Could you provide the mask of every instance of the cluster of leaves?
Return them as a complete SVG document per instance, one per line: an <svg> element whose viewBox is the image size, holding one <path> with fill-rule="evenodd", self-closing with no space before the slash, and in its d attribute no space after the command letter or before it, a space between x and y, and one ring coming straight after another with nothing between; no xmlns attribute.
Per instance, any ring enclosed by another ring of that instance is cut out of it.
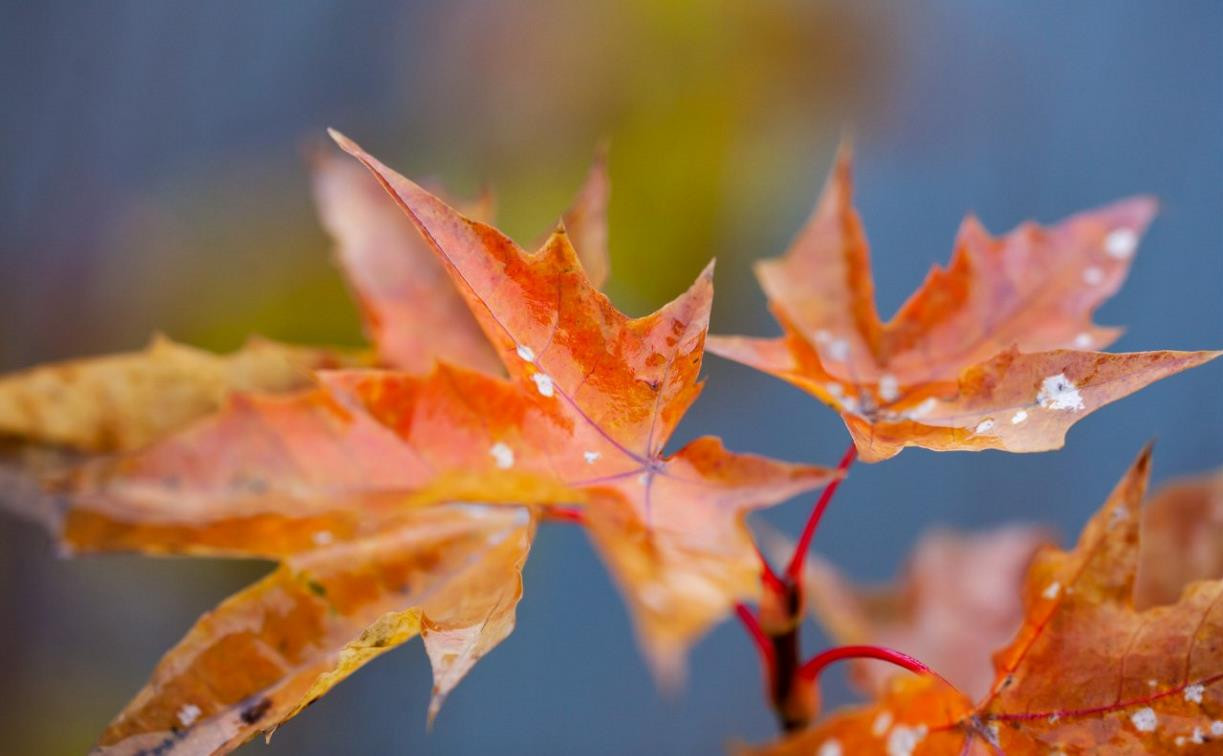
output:
<svg viewBox="0 0 1223 756"><path fill-rule="evenodd" d="M860 677L878 702L793 735L769 752L954 752L980 744L996 749L1206 739L1223 662L1208 603L1223 582L1197 584L1172 606L1135 613L1130 594L1137 555L1137 516L1149 459L1144 455L1070 554L1043 551L1029 572L1024 604L1001 602L988 628L972 607L957 616L936 598L915 607L883 594L864 599L826 565L804 565L811 533L854 452L835 470L728 452L716 438L699 438L668 457L662 450L697 395L712 296L712 264L683 295L650 316L630 320L598 290L607 276L606 169L600 156L563 221L531 254L487 223L488 198L455 208L333 132L348 158L321 152L314 161L317 200L373 342L371 350L338 350L257 342L221 357L159 339L143 352L35 368L0 379L0 432L18 440L0 473L1 494L47 521L65 549L266 558L278 569L208 612L160 662L147 685L101 735L100 752L221 753L283 723L373 657L419 634L434 670L430 720L467 670L512 631L524 564L540 520L573 522L585 528L627 600L644 654L662 685L679 683L688 646L734 609L756 634L779 715L792 730L806 727L819 712L813 681L829 660L873 654L922 672L927 666L882 647L850 646L799 664L796 629L806 601L846 643L886 642L920 654L964 690L987 694L979 707L939 676L894 679L868 670ZM936 270L890 323L876 316L865 240L850 201L850 154L842 151L818 208L788 255L760 265L760 278L786 334L780 339L710 338L710 349L793 382L839 410L863 459L881 461L912 445L938 450L1057 449L1071 423L1150 382L1217 357L1207 352L1098 353L1119 332L1091 324L1091 310L1119 287L1154 205L1133 199L1044 228L1028 225L995 239L970 218L962 227L950 267ZM744 523L747 512L830 484L782 576L764 563ZM1006 595L1041 535L1018 531L957 558L1000 565L990 597ZM1061 686L1046 670L1074 664L1078 682L1121 679L1115 700L1097 700L1104 686ZM1022 615L1024 624L990 680L976 665L990 647L1005 642ZM1184 583L1183 570L1160 559L1169 573L1148 579L1158 596ZM953 551L939 546L932 569L958 573ZM1125 686L1141 677L1163 682L1136 693ZM740 602L760 601L758 617Z"/></svg>
<svg viewBox="0 0 1223 756"><path fill-rule="evenodd" d="M1136 460L1069 552L1044 545L1033 553L1028 535L1014 531L994 534L981 548L1010 545L1009 553L995 553L1005 575L1025 549L1032 558L1019 591L1001 579L998 593L969 597L920 583L937 576L917 567L908 585L912 601L903 612L892 612L897 596L852 590L830 572L812 572L810 589L824 597L817 609L835 635L913 640L934 667L956 671L950 681L936 676L887 678L860 668L855 680L874 700L868 705L834 714L813 728L755 752L762 754L953 754L1146 753L1213 752L1223 740L1223 584L1220 578L1221 529L1202 514L1219 510L1220 474L1170 487L1142 510L1151 459L1149 447ZM965 639L961 634L983 608L988 619L979 636ZM939 614L961 626L936 635L927 624ZM1012 616L1001 636L987 622ZM987 556L974 562L974 571L994 567ZM929 562L932 546L919 550Z"/></svg>

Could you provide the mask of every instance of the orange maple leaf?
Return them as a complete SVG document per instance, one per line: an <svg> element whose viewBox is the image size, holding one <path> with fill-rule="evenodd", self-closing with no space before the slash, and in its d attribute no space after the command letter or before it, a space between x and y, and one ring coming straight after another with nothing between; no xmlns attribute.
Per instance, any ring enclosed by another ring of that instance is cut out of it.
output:
<svg viewBox="0 0 1223 756"><path fill-rule="evenodd" d="M729 453L716 438L699 438L669 457L662 452L677 423L699 393L698 375L712 297L712 265L685 294L652 315L630 320L591 283L563 225L532 255L492 228L467 218L338 137L392 193L424 237L503 363L509 377L439 362L427 375L369 368L318 371L312 388L280 395L228 394L219 411L133 451L90 459L54 481L54 492L66 505L61 528L64 545L79 552L116 550L264 558L280 562L276 572L207 613L161 661L148 684L102 735L106 752L132 753L151 748L224 751L282 723L374 656L419 634L432 661L435 684L430 719L467 670L511 631L537 515L563 503L583 506L581 518L625 593L651 666L663 683L678 681L687 647L738 600L756 594L759 564L743 521L747 512L823 484L837 472ZM394 276L364 278L401 246L403 229L378 216L387 240L337 231L371 322L392 329L421 326L396 298ZM599 247L605 179L598 168L576 206L593 247ZM409 361L398 334L370 329L388 361ZM444 352L443 322L416 345L432 357ZM330 206L349 221L361 211ZM457 333L470 335L468 321L458 321Z"/></svg>
<svg viewBox="0 0 1223 756"><path fill-rule="evenodd" d="M661 454L677 423L700 392L698 377L712 299L712 263L689 291L650 316L630 320L590 283L562 224L536 253L528 254L496 229L466 218L421 187L387 168L345 137L332 132L340 146L363 162L396 200L442 261L517 386L542 398L570 435L564 454L553 454L548 463L567 484L606 491L588 499L585 524L630 602L645 649L656 673L665 684L679 680L683 649L713 621L727 613L737 596L755 594L759 567L742 521L745 510L777 501L831 479L835 473L819 468L786 467L760 458L728 454L714 438L697 439L668 459Z"/></svg>
<svg viewBox="0 0 1223 756"><path fill-rule="evenodd" d="M1085 529L1073 551L1040 551L1027 575L1023 591L1024 621L1013 641L994 655L995 678L990 692L975 706L967 697L934 678L896 677L891 688L869 705L834 714L814 728L763 750L759 753L947 754L980 753L1030 754L1102 752L1115 753L1175 752L1185 747L1223 741L1223 617L1216 608L1223 604L1223 579L1190 582L1174 602L1139 610L1134 605L1134 586L1140 558L1140 507L1149 475L1150 451L1145 449Z"/></svg>
<svg viewBox="0 0 1223 756"><path fill-rule="evenodd" d="M1092 311L1120 287L1140 237L1156 208L1152 199L1135 198L1073 217L1047 229L1028 223L1000 238L991 237L972 216L961 225L950 267L933 269L920 289L884 324L876 311L867 245L861 222L851 203L851 151L843 146L816 209L786 256L758 264L757 274L785 334L780 338L711 337L708 350L784 379L815 395L840 413L864 461L886 460L908 445L943 451L994 448L1025 453L1059 448L1069 427L1096 409L1164 377L1216 358L1220 352L1152 352L1113 354L1086 350L1108 346L1120 333L1119 329L1094 326Z"/></svg>

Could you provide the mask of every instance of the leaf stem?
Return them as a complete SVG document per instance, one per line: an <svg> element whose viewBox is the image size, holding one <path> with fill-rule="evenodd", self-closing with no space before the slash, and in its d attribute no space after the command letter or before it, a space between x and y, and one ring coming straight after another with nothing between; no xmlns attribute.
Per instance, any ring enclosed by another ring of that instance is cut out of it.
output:
<svg viewBox="0 0 1223 756"><path fill-rule="evenodd" d="M825 510L835 494L843 478L839 478L833 481L826 486L808 518L790 561L785 570L785 578L798 584L810 545ZM851 442L839 463L837 469L843 473L848 470L856 458L856 446Z"/></svg>
<svg viewBox="0 0 1223 756"><path fill-rule="evenodd" d="M740 602L735 605L736 614L748 633L760 656L761 662L765 669L767 675L772 676L774 654L772 643L752 611L749 607Z"/></svg>
<svg viewBox="0 0 1223 756"><path fill-rule="evenodd" d="M847 471L856 458L856 447L851 443L838 464L842 476L827 485L810 513L798 543L784 571L777 573L757 546L755 550L761 566L762 595L758 615L742 603L736 604L735 611L757 648L765 673L769 699L780 726L786 732L794 732L807 726L819 708L818 691L813 682L821 669L834 661L855 655L894 654L899 664L921 664L897 652L871 647L845 647L820 654L805 664L801 663L799 631L803 614L803 594L801 578L806 555L823 514Z"/></svg>
<svg viewBox="0 0 1223 756"><path fill-rule="evenodd" d="M769 561L761 551L757 544L752 544L761 566L761 579L763 587L766 591L770 591L776 594L781 594L785 592L786 588L786 583L774 570Z"/></svg>
<svg viewBox="0 0 1223 756"><path fill-rule="evenodd" d="M801 666L798 673L804 680L815 681L824 669L832 664L843 660L868 658L884 661L918 674L938 675L926 665L918 660L902 652L885 647L869 645L848 645L828 649L816 655Z"/></svg>

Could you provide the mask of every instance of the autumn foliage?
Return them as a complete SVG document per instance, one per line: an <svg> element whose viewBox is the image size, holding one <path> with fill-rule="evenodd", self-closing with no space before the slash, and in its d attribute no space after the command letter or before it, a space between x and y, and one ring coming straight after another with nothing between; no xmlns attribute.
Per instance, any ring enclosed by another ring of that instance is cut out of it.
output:
<svg viewBox="0 0 1223 756"><path fill-rule="evenodd" d="M716 437L698 438L668 456L666 442L698 395L713 292L712 262L688 290L650 316L629 319L599 290L608 275L606 163L600 155L559 224L528 252L491 225L491 200L450 201L391 170L347 138L331 133L346 155L320 150L313 157L316 200L370 337L365 351L293 346L255 339L231 355L213 355L159 337L141 352L32 368L0 379L0 433L13 439L0 472L0 494L11 507L44 521L69 553L126 551L268 559L277 569L204 615L154 669L148 683L100 736L99 753L217 753L274 730L372 658L419 635L434 671L431 720L465 673L513 630L525 561L542 522L582 526L626 598L644 656L662 686L680 685L687 651L711 626L737 613L760 650L770 701L788 735L761 753L1025 753L1174 750L1223 738L1223 579L1223 537L1197 524L1218 496L1219 479L1181 484L1142 510L1151 457L1145 450L1070 551L1056 551L1044 531L1014 529L972 538L944 532L922 543L907 578L896 587L858 587L806 552L821 515L855 457L877 463L904 449L1042 451L1060 447L1070 426L1089 413L1170 374L1213 360L1218 352L1103 353L1120 330L1093 324L1092 311L1120 287L1155 204L1146 198L1126 200L1044 228L1029 224L996 238L972 218L963 222L949 266L936 269L889 323L877 317L864 231L851 203L849 150L842 149L817 208L787 254L757 268L782 338L709 337L709 349L798 385L841 413L853 443L839 466L823 468L727 451ZM744 521L749 512L826 485L797 546L774 534L756 544ZM818 677L828 663L856 658L853 678L870 702L819 718ZM796 632L808 609L843 646L803 659ZM987 590L958 589L968 568L985 575Z"/></svg>

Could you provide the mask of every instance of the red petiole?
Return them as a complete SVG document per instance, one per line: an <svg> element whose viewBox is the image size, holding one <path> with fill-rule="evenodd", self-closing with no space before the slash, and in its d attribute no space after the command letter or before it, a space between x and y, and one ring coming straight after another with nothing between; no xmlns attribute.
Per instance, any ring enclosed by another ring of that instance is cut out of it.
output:
<svg viewBox="0 0 1223 756"><path fill-rule="evenodd" d="M764 589L778 595L782 594L786 589L786 583L777 574L773 569L769 561L759 549L759 547L754 545L757 556L761 566L761 578Z"/></svg>
<svg viewBox="0 0 1223 756"><path fill-rule="evenodd" d="M793 731L807 726L816 713L819 697L815 685L819 676L829 665L847 659L866 658L884 661L918 674L932 675L946 683L944 679L920 661L899 651L879 646L853 645L827 649L800 665L798 630L803 610L802 573L813 537L827 508L843 479L839 477L826 487L810 513L795 549L784 571L780 574L774 571L765 557L757 550L761 566L761 579L764 592L759 615L743 604L736 604L735 611L757 649L766 674L771 703L783 730ZM845 474L856 459L856 447L851 444L838 464L838 470Z"/></svg>
<svg viewBox="0 0 1223 756"><path fill-rule="evenodd" d="M800 579L806 556L809 550L811 542L826 509L836 492L843 478L839 478L833 481L826 486L811 513L805 525L790 561L785 570L785 577L790 581L797 583ZM856 458L856 447L852 442L838 464L837 470L846 473Z"/></svg>
<svg viewBox="0 0 1223 756"><path fill-rule="evenodd" d="M747 631L759 653L762 665L768 672L774 668L774 651L772 643L750 608L742 603L736 603L735 612Z"/></svg>
<svg viewBox="0 0 1223 756"><path fill-rule="evenodd" d="M884 647L868 645L849 645L829 649L818 654L802 665L799 670L799 677L808 682L814 682L825 668L836 662L851 659L874 659L887 662L915 673L931 675L943 679L922 662L902 652Z"/></svg>

